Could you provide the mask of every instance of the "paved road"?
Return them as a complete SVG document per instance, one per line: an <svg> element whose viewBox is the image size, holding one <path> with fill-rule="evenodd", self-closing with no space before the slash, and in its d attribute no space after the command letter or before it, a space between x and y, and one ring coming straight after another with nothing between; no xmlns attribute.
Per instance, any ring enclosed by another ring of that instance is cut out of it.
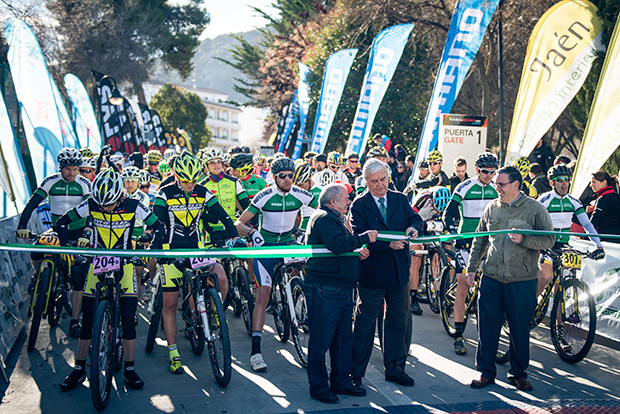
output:
<svg viewBox="0 0 620 414"><path fill-rule="evenodd" d="M368 396L361 398L342 396L338 406L325 405L309 398L305 370L298 364L292 343L282 344L276 341L272 325L267 326L263 341L263 351L269 370L259 375L252 372L249 363L250 339L245 332L242 321L228 313L232 342L233 362L233 379L227 389L221 389L214 380L208 358L193 355L188 341L179 334L179 347L186 370L185 375L177 376L168 372L167 355L162 331L152 354L143 351L146 328L145 309L139 306L138 346L135 366L147 385L140 391L127 390L122 383L122 373L118 374L107 412L172 413L208 412L213 413L273 413L336 410L362 412L454 412L489 411L504 412L507 408L517 412L566 412L561 407L572 407L569 412L620 412L620 351L596 344L586 359L574 366L561 361L555 353L546 328L538 327L533 332L530 378L535 391L528 393L517 391L505 381L508 366L499 366L497 384L481 390L473 390L467 385L478 375L474 368L474 356L476 335L475 324L469 324L465 335L469 353L465 356L456 356L452 349L452 340L444 332L439 318L423 305L424 314L414 319L413 356L408 358L407 372L415 378L416 384L413 388L399 387L384 381L380 353L377 348L373 354L364 384L368 389ZM73 363L77 340L68 337L68 319L51 331L44 322L35 351L27 353L22 338L6 362L11 384L0 389L4 393L0 407L0 413L72 413L95 412L91 404L88 382L69 393L61 393L57 384L68 374Z"/></svg>

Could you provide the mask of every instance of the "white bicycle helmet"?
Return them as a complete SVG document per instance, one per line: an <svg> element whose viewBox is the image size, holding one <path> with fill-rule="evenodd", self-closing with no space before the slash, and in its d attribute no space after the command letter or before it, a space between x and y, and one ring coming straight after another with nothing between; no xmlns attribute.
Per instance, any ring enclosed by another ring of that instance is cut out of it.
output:
<svg viewBox="0 0 620 414"><path fill-rule="evenodd" d="M134 166L129 166L125 168L124 168L121 173L121 177L125 180L133 180L137 181L140 179L141 175L141 170Z"/></svg>
<svg viewBox="0 0 620 414"><path fill-rule="evenodd" d="M165 150L163 155L163 159L165 160L169 160L172 156L177 155L175 149L171 148Z"/></svg>
<svg viewBox="0 0 620 414"><path fill-rule="evenodd" d="M319 173L318 174L318 182L319 186L323 187L336 182L337 178L335 174L330 170L329 169L325 169Z"/></svg>
<svg viewBox="0 0 620 414"><path fill-rule="evenodd" d="M140 185L145 185L150 184L151 180L151 175L148 171L143 169L144 170L140 170L139 186Z"/></svg>
<svg viewBox="0 0 620 414"><path fill-rule="evenodd" d="M93 189L92 196L94 201L101 206L108 206L113 204L119 200L123 193L123 181L121 175L111 168L108 168L100 172L96 177L93 183Z"/></svg>
<svg viewBox="0 0 620 414"><path fill-rule="evenodd" d="M77 167L81 166L82 162L82 156L78 150L73 148L64 148L58 153L57 160L59 164L60 168L68 167L73 167L73 166Z"/></svg>
<svg viewBox="0 0 620 414"><path fill-rule="evenodd" d="M212 148L209 148L205 149L202 155L202 160L207 163L212 160L217 159L223 160L224 158L222 151L218 149Z"/></svg>

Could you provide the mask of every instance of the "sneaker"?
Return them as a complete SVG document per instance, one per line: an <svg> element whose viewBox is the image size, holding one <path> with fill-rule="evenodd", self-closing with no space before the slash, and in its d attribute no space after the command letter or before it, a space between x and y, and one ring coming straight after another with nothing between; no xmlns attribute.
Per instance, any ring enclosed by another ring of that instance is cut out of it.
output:
<svg viewBox="0 0 620 414"><path fill-rule="evenodd" d="M410 309L413 315L422 315L423 311L420 306L418 300L411 302Z"/></svg>
<svg viewBox="0 0 620 414"><path fill-rule="evenodd" d="M467 351L464 344L464 340L462 336L458 336L454 342L454 350L457 355L464 355L468 352Z"/></svg>
<svg viewBox="0 0 620 414"><path fill-rule="evenodd" d="M563 327L564 326L558 326L557 329L557 336L560 346L564 352L569 353L572 351L572 347L566 340L564 336Z"/></svg>
<svg viewBox="0 0 620 414"><path fill-rule="evenodd" d="M78 320L71 320L70 326L69 329L69 334L74 338L78 338L80 337L81 327Z"/></svg>
<svg viewBox="0 0 620 414"><path fill-rule="evenodd" d="M180 356L175 356L170 362L170 371L173 373L177 374L181 374L184 372L183 367Z"/></svg>
<svg viewBox="0 0 620 414"><path fill-rule="evenodd" d="M127 386L132 389L140 389L144 387L144 383L135 371L134 366L124 369L124 381Z"/></svg>
<svg viewBox="0 0 620 414"><path fill-rule="evenodd" d="M266 371L267 367L267 365L264 360L261 353L251 355L250 360L251 366L254 372L262 372Z"/></svg>
<svg viewBox="0 0 620 414"><path fill-rule="evenodd" d="M86 377L85 369L79 366L75 366L72 372L67 376L63 382L59 384L61 391L66 392L72 390L85 381Z"/></svg>

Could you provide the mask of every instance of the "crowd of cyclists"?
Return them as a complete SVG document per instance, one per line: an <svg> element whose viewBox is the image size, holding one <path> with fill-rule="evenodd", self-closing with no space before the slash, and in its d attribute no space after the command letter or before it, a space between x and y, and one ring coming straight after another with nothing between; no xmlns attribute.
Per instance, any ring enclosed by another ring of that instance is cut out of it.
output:
<svg viewBox="0 0 620 414"><path fill-rule="evenodd" d="M467 177L467 160L460 157L455 161L455 173L451 178L443 171L443 155L435 149L413 169L412 158L388 150L379 139L376 144L363 155L332 152L326 155L306 152L302 158L293 160L280 153L269 156L251 154L248 147L233 147L226 153L216 148L203 148L198 153L152 150L145 154L113 154L107 146L98 155L87 149L64 148L57 156L59 172L44 179L24 208L17 230L17 237L30 238L28 223L39 205L47 198L52 216L52 231L57 233L62 245L108 249L204 249L226 240L245 238L248 246L280 246L303 243L303 231L317 203L322 188L331 183L343 183L352 199L366 190L361 168L366 160L376 158L392 167L390 188L408 194L413 209L423 218L428 234L447 233L474 233L487 203L499 196L493 180L499 167L498 158L489 151L479 154L473 161L475 176ZM570 159L558 156L546 170L523 156L513 164L524 176L523 193L539 200L549 211L556 231L569 232L577 223L589 233L620 233L608 227L616 224L600 217L611 212L601 210L618 208L615 180L606 173L598 172L592 176L592 192L581 201L568 193L572 175ZM124 381L129 388L138 389L144 385L134 366L136 339L136 311L143 280L151 280L158 270L162 276L163 298L163 327L169 353L169 368L172 373L183 373L183 365L177 342L176 314L183 271L177 263L163 257L142 262L123 261L120 299L124 355ZM86 379L86 362L92 335L95 277L92 263L78 263L71 267L73 313L69 327L69 334L78 339L75 368L59 386L64 392L73 389ZM262 372L268 367L261 351L261 341L274 270L279 258L261 258L250 260L249 270L255 296L255 305L252 317L250 363L253 371ZM467 353L463 336L463 323L468 286L465 277L471 239L461 239L449 247L459 253L455 264L458 286L454 307L455 335L454 350L459 356ZM422 256L415 254L424 247L419 244L411 244L412 257L410 271L411 313L422 315L417 293ZM552 278L551 265L547 255L540 258L539 294ZM224 268L216 261L211 269L217 276L222 297L226 297L229 287ZM557 236L555 250L568 244L568 236ZM593 237L599 259L605 255L600 239ZM35 270L40 255L31 253ZM606 207L597 205L605 197Z"/></svg>

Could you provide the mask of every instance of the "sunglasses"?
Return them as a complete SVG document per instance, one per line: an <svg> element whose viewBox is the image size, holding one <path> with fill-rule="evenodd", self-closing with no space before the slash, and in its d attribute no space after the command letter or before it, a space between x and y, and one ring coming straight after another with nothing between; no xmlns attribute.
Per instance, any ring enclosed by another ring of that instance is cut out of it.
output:
<svg viewBox="0 0 620 414"><path fill-rule="evenodd" d="M494 175L496 172L496 170L479 169L479 172L485 174L490 175Z"/></svg>
<svg viewBox="0 0 620 414"><path fill-rule="evenodd" d="M360 161L357 159L349 159L348 162L358 163Z"/></svg>
<svg viewBox="0 0 620 414"><path fill-rule="evenodd" d="M502 188L509 184L513 183L514 181L515 180L504 183L496 182L496 186L500 188Z"/></svg>
<svg viewBox="0 0 620 414"><path fill-rule="evenodd" d="M197 180L178 180L183 184L196 184L197 182Z"/></svg>
<svg viewBox="0 0 620 414"><path fill-rule="evenodd" d="M553 179L552 181L563 182L570 182L570 177L566 176L561 176Z"/></svg>
<svg viewBox="0 0 620 414"><path fill-rule="evenodd" d="M429 165L433 166L441 163L439 162L429 162Z"/></svg>
<svg viewBox="0 0 620 414"><path fill-rule="evenodd" d="M333 170L338 169L339 169L339 166L337 165L329 165L330 170L331 169L335 169Z"/></svg>
<svg viewBox="0 0 620 414"><path fill-rule="evenodd" d="M94 170L90 169L79 169L79 173L82 174L87 174L94 173Z"/></svg>
<svg viewBox="0 0 620 414"><path fill-rule="evenodd" d="M279 173L278 172L277 177L281 179L287 179L285 178L292 179L293 179L294 175L294 173L290 172L292 173Z"/></svg>
<svg viewBox="0 0 620 414"><path fill-rule="evenodd" d="M150 188L150 184L145 184L147 185L141 185L138 187L142 189L146 188Z"/></svg>

